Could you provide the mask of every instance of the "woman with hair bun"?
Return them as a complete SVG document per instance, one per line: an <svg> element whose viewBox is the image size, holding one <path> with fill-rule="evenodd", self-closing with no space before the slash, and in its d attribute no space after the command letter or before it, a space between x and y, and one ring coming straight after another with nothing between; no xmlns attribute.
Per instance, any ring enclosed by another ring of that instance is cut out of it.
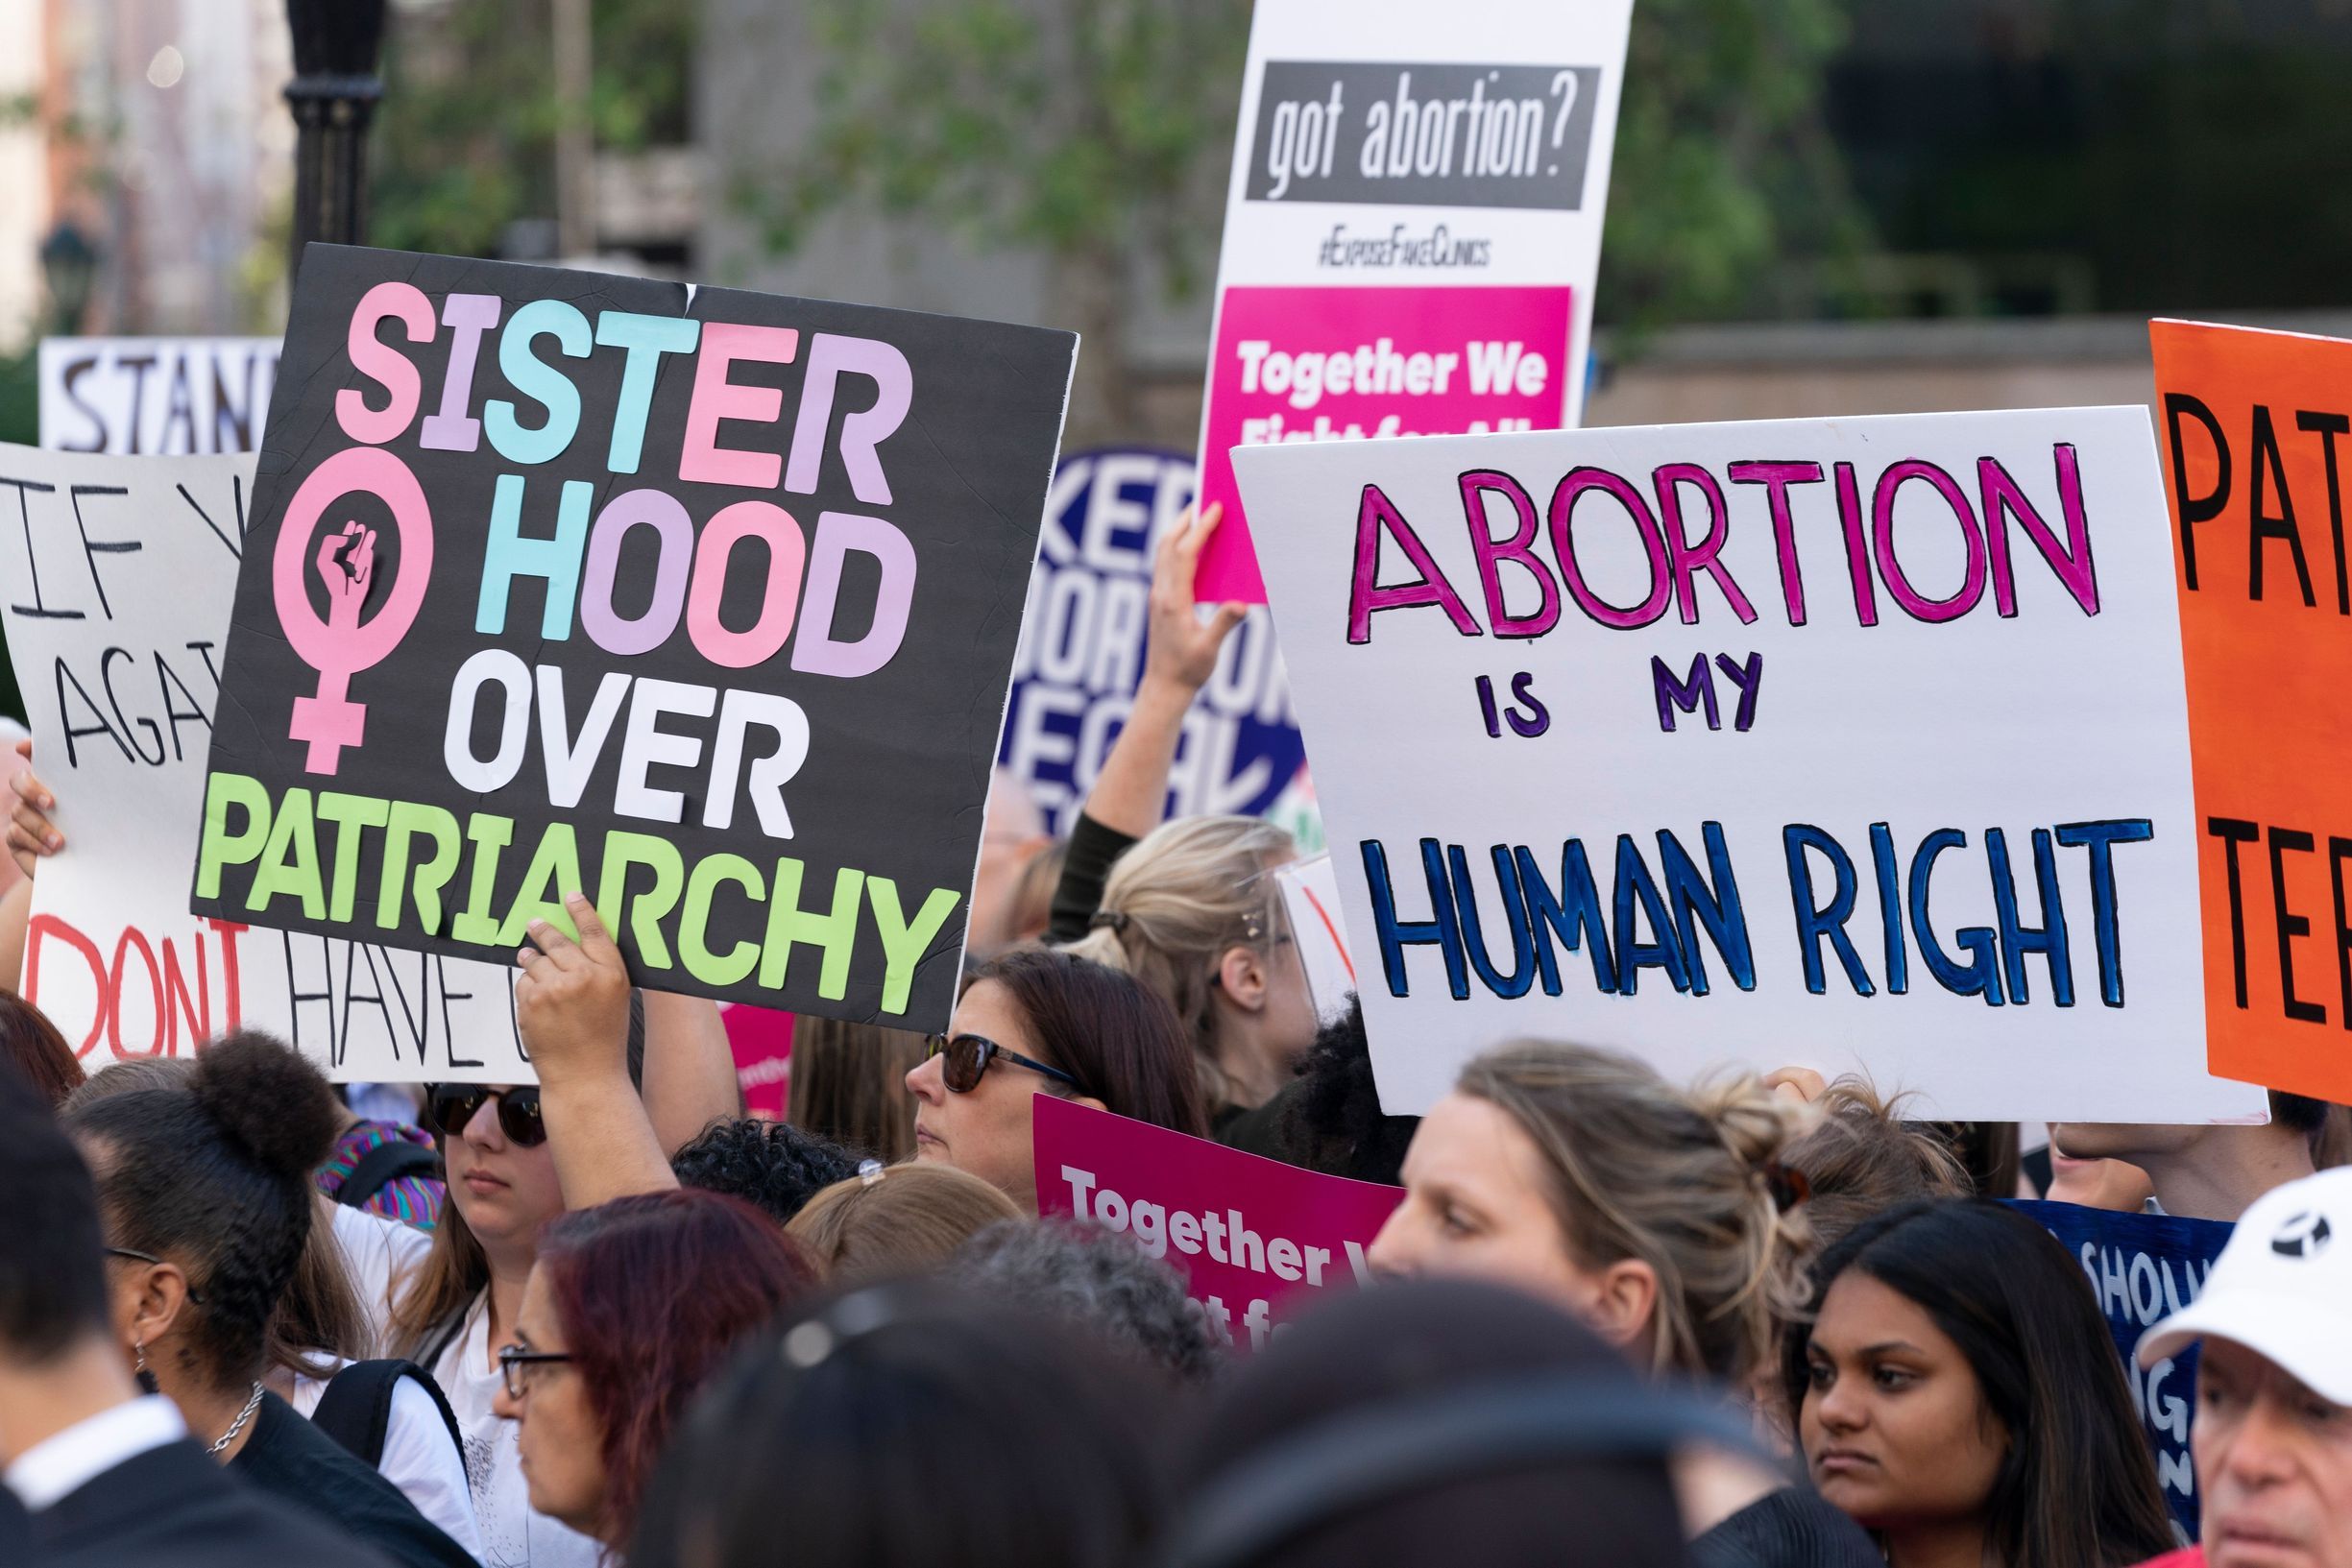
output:
<svg viewBox="0 0 2352 1568"><path fill-rule="evenodd" d="M133 1371L178 1405L193 1436L247 1482L318 1516L399 1563L417 1568L464 1568L474 1560L460 1545L423 1517L395 1485L316 1429L266 1387L272 1320L307 1243L313 1217L310 1172L332 1144L340 1121L332 1092L315 1068L266 1035L231 1034L200 1054L182 1084L134 1089L76 1104L62 1121L96 1181L108 1244L113 1320Z"/></svg>
<svg viewBox="0 0 2352 1568"><path fill-rule="evenodd" d="M1800 1307L1809 1231L1797 1206L1806 1186L1779 1161L1795 1129L1797 1110L1753 1078L1729 1079L1685 1093L1639 1060L1589 1047L1528 1040L1476 1057L1423 1120L1403 1161L1405 1198L1370 1247L1370 1265L1383 1275L1468 1275L1513 1286L1564 1308L1655 1377L1700 1381L1744 1392L1774 1360L1778 1326ZM1755 1467L1706 1454L1680 1457L1675 1475L1697 1562L1858 1568L1878 1560L1867 1537L1820 1499Z"/></svg>
<svg viewBox="0 0 2352 1568"><path fill-rule="evenodd" d="M1067 950L1129 974L1171 1003L1192 1049L1212 1123L1221 1133L1236 1117L1264 1103L1293 1078L1317 1034L1318 1020L1273 871L1297 857L1297 845L1283 829L1253 817L1209 816L1178 819L1156 828L1122 856L1111 870L1090 930Z"/></svg>

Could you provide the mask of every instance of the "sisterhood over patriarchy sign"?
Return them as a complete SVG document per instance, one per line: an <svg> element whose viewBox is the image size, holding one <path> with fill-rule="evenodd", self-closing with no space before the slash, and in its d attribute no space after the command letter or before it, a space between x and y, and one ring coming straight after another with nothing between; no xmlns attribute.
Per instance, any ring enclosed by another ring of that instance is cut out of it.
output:
<svg viewBox="0 0 2352 1568"><path fill-rule="evenodd" d="M2262 1114L2262 1093L2207 1077L2185 682L2165 507L2146 411L2136 407L1779 422L1245 449L1235 461L1252 510L1285 519L1259 543L1326 818L1385 1109L1422 1112L1473 1052L1510 1035L1550 1034L1637 1050L1679 1079L1725 1062L1868 1072L1883 1091L1914 1090L1947 1118L2181 1122Z"/></svg>
<svg viewBox="0 0 2352 1568"><path fill-rule="evenodd" d="M302 270L264 448L225 664L191 905L196 913L450 953L509 957L536 916L568 928L564 894L588 893L644 985L926 1029L944 1025L953 1000L987 780L1076 346L1069 333L702 288L502 264L313 246Z"/></svg>

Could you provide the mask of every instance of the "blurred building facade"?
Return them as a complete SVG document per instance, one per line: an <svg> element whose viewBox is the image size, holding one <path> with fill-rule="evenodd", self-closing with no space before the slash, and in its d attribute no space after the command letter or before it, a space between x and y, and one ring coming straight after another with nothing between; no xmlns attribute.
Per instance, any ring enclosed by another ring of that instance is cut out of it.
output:
<svg viewBox="0 0 2352 1568"><path fill-rule="evenodd" d="M69 225L95 248L100 261L83 327L90 332L192 333L254 331L278 316L278 263L290 190L294 132L279 94L292 66L281 0L13 0L0 9L0 93L15 93L20 108L0 141L7 202L0 208L0 340L15 342L38 322L43 306L37 246L61 224Z"/></svg>

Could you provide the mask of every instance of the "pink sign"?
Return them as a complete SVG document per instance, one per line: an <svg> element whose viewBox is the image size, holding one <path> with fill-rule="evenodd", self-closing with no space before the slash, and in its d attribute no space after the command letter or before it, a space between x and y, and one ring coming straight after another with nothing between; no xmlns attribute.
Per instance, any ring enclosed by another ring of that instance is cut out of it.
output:
<svg viewBox="0 0 2352 1568"><path fill-rule="evenodd" d="M1200 504L1223 503L1225 519L1202 551L1195 592L1201 601L1265 602L1266 596L1228 455L1233 446L1382 437L1561 428L1568 403L1573 290L1560 285L1515 287L1226 287L1222 299L1203 429Z"/></svg>
<svg viewBox="0 0 2352 1568"><path fill-rule="evenodd" d="M1284 1319L1322 1291L1351 1288L1367 1281L1366 1249L1403 1196L1402 1189L1326 1176L1040 1094L1034 1107L1034 1159L1041 1214L1074 1216L1124 1233L1186 1274L1189 1292L1236 1351L1261 1350Z"/></svg>
<svg viewBox="0 0 2352 1568"><path fill-rule="evenodd" d="M747 1115L780 1122L786 1117L795 1014L745 1003L721 1004L721 1020L728 1035Z"/></svg>

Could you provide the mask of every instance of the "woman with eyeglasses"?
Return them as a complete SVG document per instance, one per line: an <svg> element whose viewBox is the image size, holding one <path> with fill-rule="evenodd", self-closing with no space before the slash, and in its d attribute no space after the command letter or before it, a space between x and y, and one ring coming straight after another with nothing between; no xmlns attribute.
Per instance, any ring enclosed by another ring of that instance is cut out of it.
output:
<svg viewBox="0 0 2352 1568"><path fill-rule="evenodd" d="M915 1122L916 1159L951 1165L996 1186L1031 1216L1037 1212L1032 1148L1033 1098L1042 1093L1194 1136L1206 1135L1200 1086L1184 1038L1167 1003L1127 974L1066 953L1031 949L1002 954L971 971L946 1035L933 1042L933 1052L905 1081L918 1102Z"/></svg>
<svg viewBox="0 0 2352 1568"><path fill-rule="evenodd" d="M487 1563L498 1568L596 1568L602 1552L596 1539L531 1508L514 1426L495 1407L501 1384L493 1350L511 1341L544 1229L565 1212L565 1199L541 1111L538 1086L429 1085L424 1118L442 1144L449 1195L422 1265L401 1277L393 1297L389 1339L392 1352L424 1365L440 1384L463 1434L475 1515Z"/></svg>
<svg viewBox="0 0 2352 1568"><path fill-rule="evenodd" d="M316 1069L274 1039L243 1032L208 1046L181 1079L81 1099L60 1119L96 1180L108 1244L112 1315L128 1361L149 1388L171 1396L196 1438L243 1481L313 1513L409 1568L467 1568L473 1556L424 1517L396 1484L319 1430L269 1387L272 1325L310 1240L315 1197L308 1175L332 1142L339 1119L331 1091Z"/></svg>
<svg viewBox="0 0 2352 1568"><path fill-rule="evenodd" d="M737 1346L811 1290L816 1275L804 1251L753 1207L722 1194L686 1189L626 1197L566 1215L547 1227L520 1306L513 1343L499 1350L497 1411L516 1423L531 1507L618 1553L628 1542L652 1467L694 1394Z"/></svg>

